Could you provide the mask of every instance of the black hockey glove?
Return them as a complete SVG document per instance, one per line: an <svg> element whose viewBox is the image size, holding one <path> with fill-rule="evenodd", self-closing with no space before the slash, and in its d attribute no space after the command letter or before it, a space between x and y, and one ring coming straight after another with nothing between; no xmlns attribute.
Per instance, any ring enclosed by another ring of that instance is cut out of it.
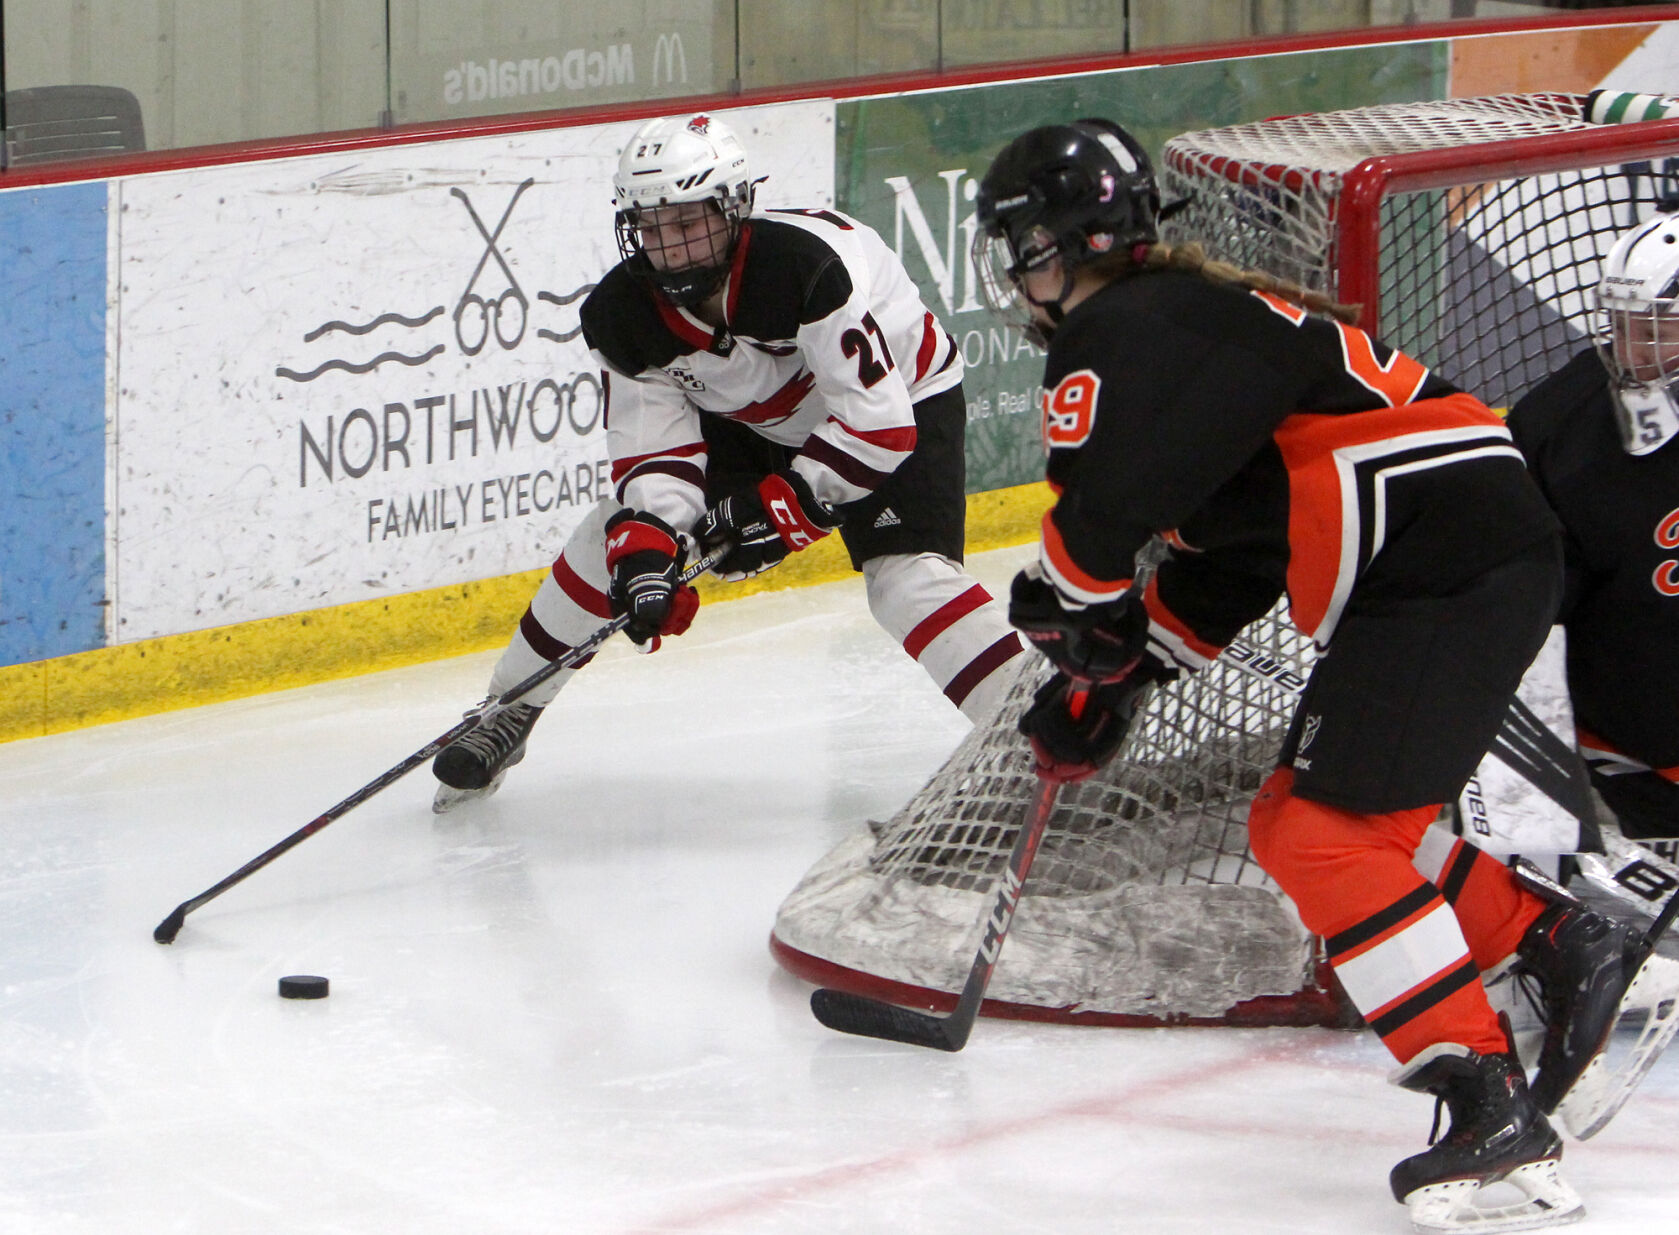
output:
<svg viewBox="0 0 1679 1235"><path fill-rule="evenodd" d="M791 469L775 472L764 478L755 490L729 496L706 512L695 526L693 535L707 552L721 544L733 547L713 571L729 580L745 579L777 564L791 552L804 549L833 530L841 522L837 515L815 498L806 480Z"/></svg>
<svg viewBox="0 0 1679 1235"><path fill-rule="evenodd" d="M1140 599L1129 593L1115 601L1075 610L1063 609L1053 586L1038 574L1021 570L1012 581L1008 620L1063 673L1076 680L1093 683L1111 683L1123 679L1137 667L1147 646L1148 612Z"/></svg>
<svg viewBox="0 0 1679 1235"><path fill-rule="evenodd" d="M1019 730L1030 739L1039 776L1062 783L1077 782L1095 773L1112 758L1123 742L1138 709L1155 680L1155 674L1141 671L1116 683L1080 687L1064 673L1056 673L1036 693L1032 704L1019 719Z"/></svg>
<svg viewBox="0 0 1679 1235"><path fill-rule="evenodd" d="M608 598L614 616L628 615L630 619L624 630L643 652L657 651L661 635L680 635L688 628L698 607L698 596L692 587L678 583L686 551L671 527L655 515L625 509L612 516L606 523L606 562L610 575Z"/></svg>

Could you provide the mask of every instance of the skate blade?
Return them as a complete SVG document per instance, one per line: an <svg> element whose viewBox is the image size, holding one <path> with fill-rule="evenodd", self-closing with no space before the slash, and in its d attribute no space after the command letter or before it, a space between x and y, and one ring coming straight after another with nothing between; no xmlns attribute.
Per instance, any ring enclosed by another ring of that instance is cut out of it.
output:
<svg viewBox="0 0 1679 1235"><path fill-rule="evenodd" d="M1434 1233L1523 1231L1571 1223L1584 1218L1584 1204L1568 1183L1561 1178L1556 1158L1516 1167L1500 1181L1452 1180L1415 1189L1405 1199L1412 1225L1418 1232ZM1482 1208L1476 1204L1486 1188L1496 1188L1501 1183L1512 1185L1522 1193L1521 1201Z"/></svg>
<svg viewBox="0 0 1679 1235"><path fill-rule="evenodd" d="M458 789L439 783L432 807L433 814L444 814L468 802L488 797L497 791L505 778L505 768L487 785L478 789Z"/></svg>
<svg viewBox="0 0 1679 1235"><path fill-rule="evenodd" d="M1628 1049L1618 1046L1614 1034L1559 1103L1557 1111L1568 1131L1580 1141L1594 1136L1611 1121L1672 1040L1679 1027L1679 961L1653 954L1645 960L1617 1007L1617 1024L1624 1016L1639 1025L1636 1041Z"/></svg>

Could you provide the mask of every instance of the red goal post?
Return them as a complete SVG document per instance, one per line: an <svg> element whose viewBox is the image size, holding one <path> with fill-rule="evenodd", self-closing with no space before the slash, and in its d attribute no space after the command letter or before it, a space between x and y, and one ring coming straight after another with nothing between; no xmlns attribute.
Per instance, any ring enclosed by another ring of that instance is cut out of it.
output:
<svg viewBox="0 0 1679 1235"><path fill-rule="evenodd" d="M1199 241L1213 255L1361 305L1366 328L1499 407L1586 343L1600 255L1612 237L1656 206L1679 162L1679 119L1596 125L1584 119L1588 96L1541 94L1400 104L1284 118L1181 135L1166 144L1161 163L1165 199L1185 203L1170 218L1166 239ZM1296 700L1291 690L1223 661L1154 693L1116 759L1097 778L1064 788L993 978L983 1014L1092 1024L1345 1024L1354 1019L1288 900L1256 865L1246 845L1246 806L1278 755ZM808 872L779 908L770 948L785 969L819 984L934 1011L949 1011L978 941L978 916L1034 796L1030 755L1014 724L1046 670L1036 656L1022 658L1009 701L990 724L977 727L902 811L843 842ZM1278 611L1247 629L1243 641L1298 677L1309 671L1311 649Z"/></svg>
<svg viewBox="0 0 1679 1235"><path fill-rule="evenodd" d="M1614 237L1678 192L1679 118L1594 124L1586 113L1623 114L1596 101L1628 95L1522 94L1383 105L1283 118L1183 134L1166 142L1160 163L1163 193L1183 205L1166 226L1167 240L1198 239L1214 257L1267 271L1361 307L1360 325L1497 407L1505 407L1586 341L1601 255Z"/></svg>

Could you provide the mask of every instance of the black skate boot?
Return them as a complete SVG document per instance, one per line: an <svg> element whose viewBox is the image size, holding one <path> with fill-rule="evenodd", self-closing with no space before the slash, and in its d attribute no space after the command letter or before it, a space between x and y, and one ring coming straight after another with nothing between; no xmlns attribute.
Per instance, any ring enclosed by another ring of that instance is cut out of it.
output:
<svg viewBox="0 0 1679 1235"><path fill-rule="evenodd" d="M1642 931L1573 903L1560 903L1545 909L1516 949L1520 973L1536 981L1547 1026L1533 1087L1534 1100L1545 1113L1557 1112L1573 1135L1583 1139L1595 1134L1613 1117L1679 1028L1679 962L1652 954ZM1643 1012L1644 1022L1637 1043L1612 1065L1608 1057L1611 1035L1623 1014Z"/></svg>
<svg viewBox="0 0 1679 1235"><path fill-rule="evenodd" d="M468 800L489 796L500 786L507 769L521 761L524 756L528 735L542 712L543 707L514 703L443 749L433 761L433 772L440 783L433 805L434 813L443 813Z"/></svg>
<svg viewBox="0 0 1679 1235"><path fill-rule="evenodd" d="M1405 1088L1434 1095L1437 1101L1430 1149L1397 1163L1389 1175L1393 1196L1407 1207L1416 1230L1430 1232L1470 1232L1522 1230L1574 1221L1583 1216L1583 1203L1557 1172L1563 1143L1534 1101L1514 1053L1480 1055L1458 1044L1448 1043L1429 1048L1394 1075L1394 1082ZM1523 1195L1522 1201L1482 1208L1474 1204L1480 1188L1503 1181L1515 1186ZM1449 1114L1451 1124L1444 1138L1435 1139L1442 1106Z"/></svg>

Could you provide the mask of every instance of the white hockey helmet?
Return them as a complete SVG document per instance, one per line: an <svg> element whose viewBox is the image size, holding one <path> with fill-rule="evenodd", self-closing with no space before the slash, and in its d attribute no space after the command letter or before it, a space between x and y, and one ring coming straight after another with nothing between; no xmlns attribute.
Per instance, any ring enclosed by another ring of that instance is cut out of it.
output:
<svg viewBox="0 0 1679 1235"><path fill-rule="evenodd" d="M653 284L668 300L680 305L695 305L715 291L725 277L743 221L750 214L754 193L746 152L730 126L704 113L652 120L641 127L622 151L614 181L617 235L620 252L632 274ZM694 202L714 208L716 225L701 229L706 234L685 233L678 242L671 227L673 220L711 219L711 211L694 211Z"/></svg>
<svg viewBox="0 0 1679 1235"><path fill-rule="evenodd" d="M1612 394L1625 449L1636 456L1652 452L1679 434L1679 293L1679 214L1662 214L1623 234L1607 254L1596 294L1599 317L1594 342L1610 374Z"/></svg>

